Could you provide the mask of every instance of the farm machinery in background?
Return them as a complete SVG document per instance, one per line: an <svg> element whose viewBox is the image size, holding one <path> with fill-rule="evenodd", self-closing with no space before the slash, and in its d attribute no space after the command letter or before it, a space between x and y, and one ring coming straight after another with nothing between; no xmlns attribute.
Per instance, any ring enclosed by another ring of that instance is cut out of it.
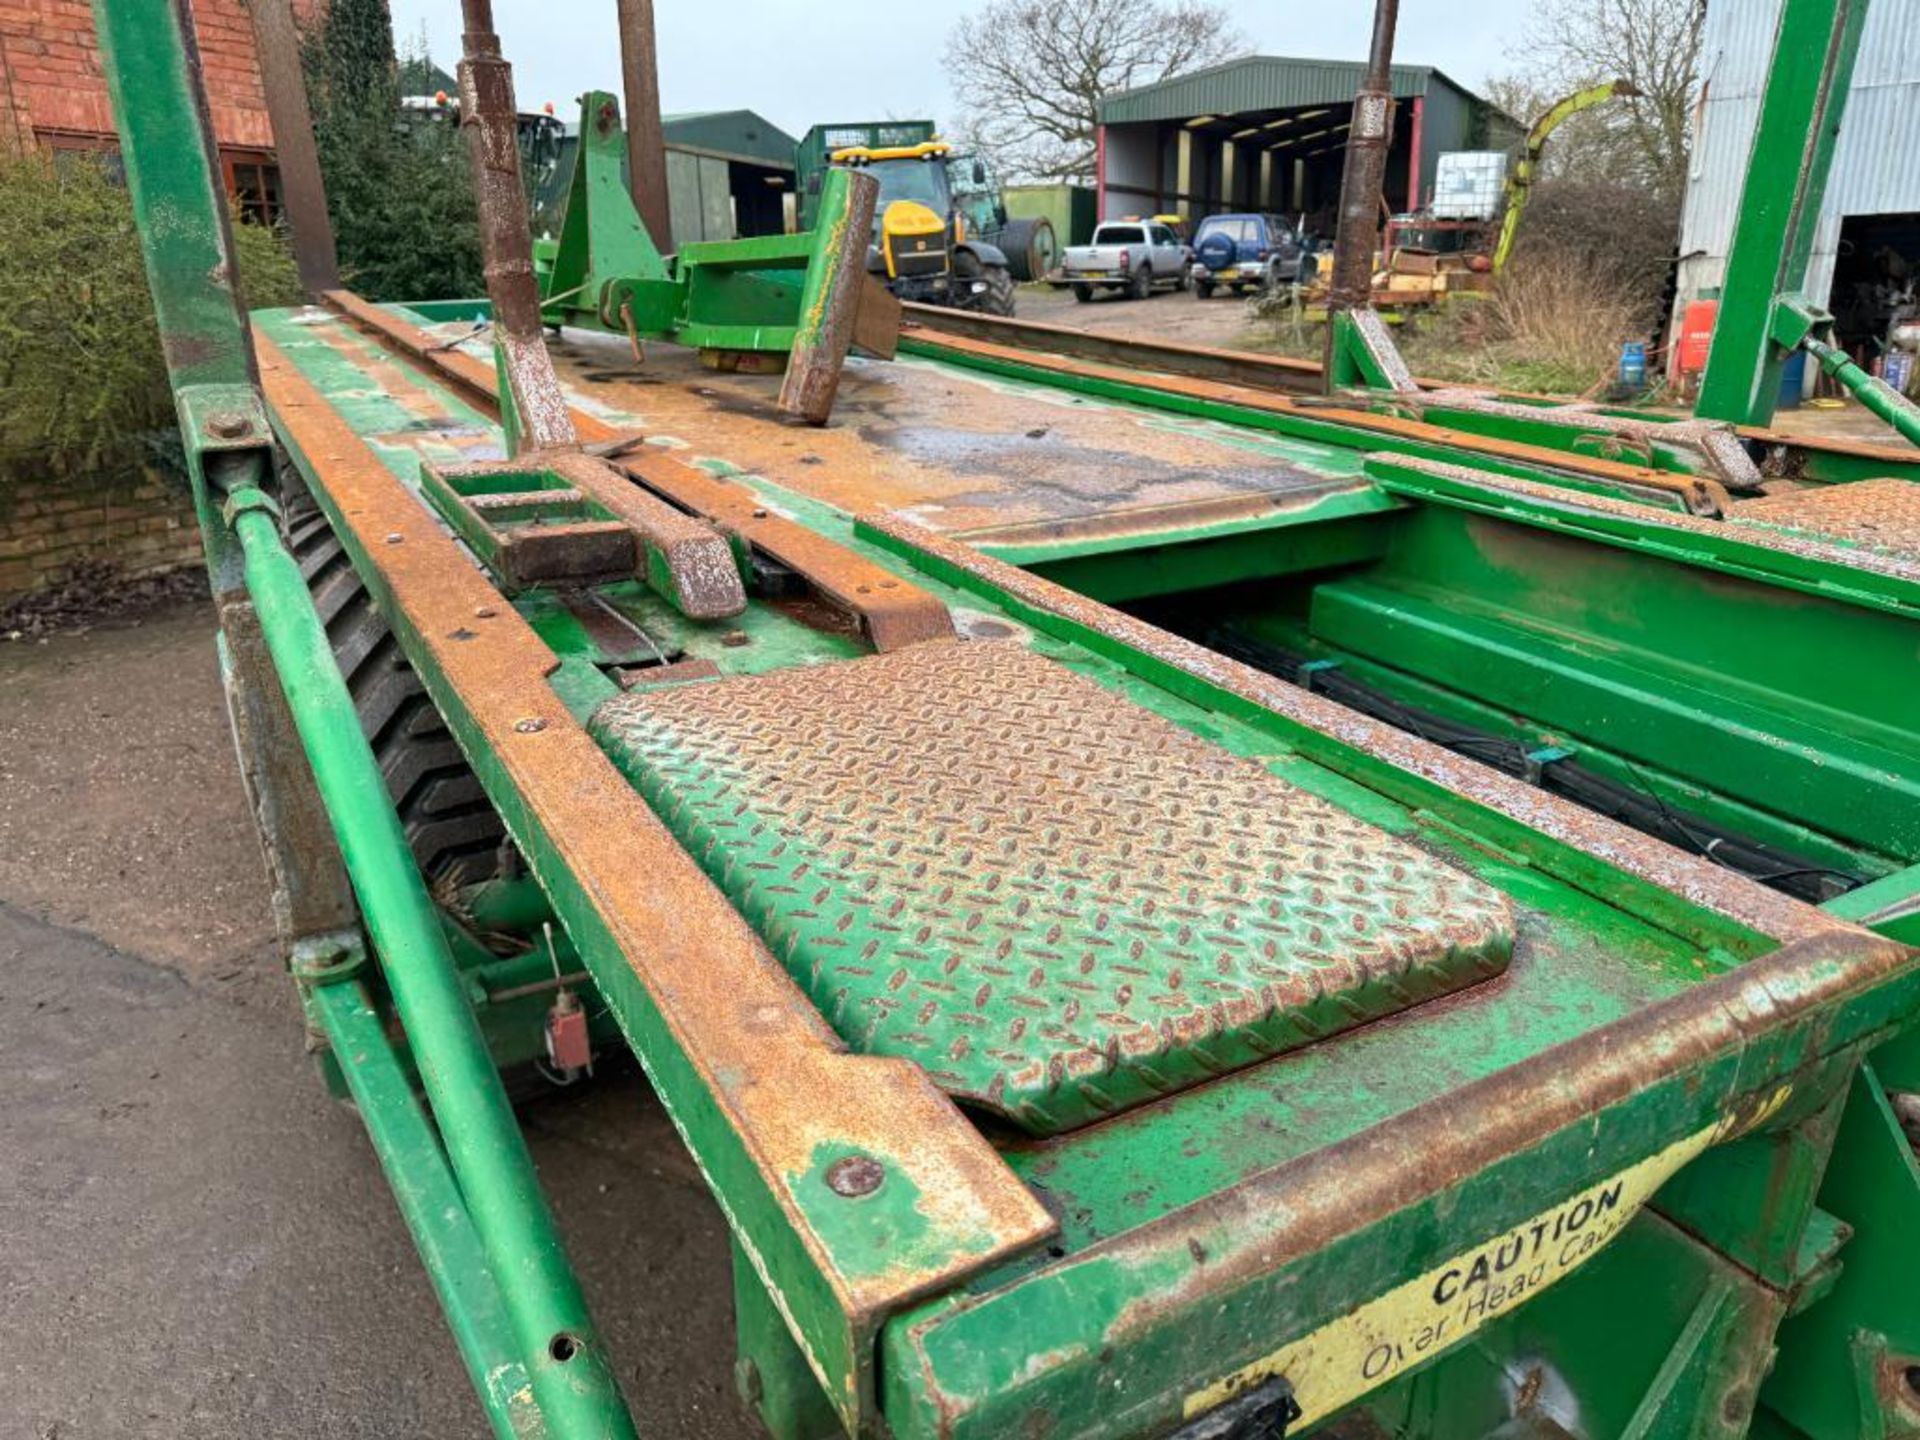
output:
<svg viewBox="0 0 1920 1440"><path fill-rule="evenodd" d="M1445 152L1438 157L1432 200L1420 213L1393 216L1386 223L1374 286L1383 306L1418 306L1452 295L1484 293L1509 263L1550 136L1572 117L1614 99L1635 97L1641 92L1628 81L1616 80L1584 88L1555 102L1533 122L1517 155L1503 150Z"/></svg>
<svg viewBox="0 0 1920 1440"><path fill-rule="evenodd" d="M380 306L334 289L316 306L242 314L186 0L94 0L98 30L208 559L232 726L273 883L275 917L326 1079L357 1106L497 1437L620 1438L636 1432L509 1103L502 1070L582 1077L598 1054L630 1049L714 1195L731 1237L740 1398L779 1440L888 1435L898 1440L1246 1440L1292 1434L1856 1440L1920 1435L1920 1171L1899 1122L1920 1082L1920 732L1910 678L1920 634L1920 455L1911 446L1797 445L1764 428L1780 358L1822 329L1796 286L1862 19L1847 0L1786 0L1699 417L1673 421L1418 384L1369 307L1395 5L1383 0L1349 151L1327 367L1084 334L891 297L866 268L877 177L828 163L804 234L658 256L609 165L582 159L552 265L535 281L507 68L484 0L465 0L464 113L478 175L487 300ZM843 365L863 315L916 363ZM858 422L825 423L844 377Z"/></svg>
<svg viewBox="0 0 1920 1440"><path fill-rule="evenodd" d="M998 188L982 157L955 154L929 120L817 124L801 141L795 157L801 227L812 225L826 180L834 169L851 169L874 178L879 186L868 266L900 299L1006 316L1014 314L1016 284L1041 277L1051 267L1057 246L1051 223L1044 218L1009 219Z"/></svg>

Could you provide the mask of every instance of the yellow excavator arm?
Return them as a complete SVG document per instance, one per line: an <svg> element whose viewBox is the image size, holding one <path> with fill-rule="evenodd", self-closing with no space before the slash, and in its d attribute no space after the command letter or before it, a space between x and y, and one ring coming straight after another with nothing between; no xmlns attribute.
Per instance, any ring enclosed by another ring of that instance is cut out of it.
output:
<svg viewBox="0 0 1920 1440"><path fill-rule="evenodd" d="M1525 148L1507 181L1502 227L1492 260L1492 269L1496 274L1503 270L1510 256L1531 187L1548 138L1563 123L1575 114L1614 98L1634 97L1643 93L1628 80L1620 79L1583 89L1561 99L1536 120L1529 132Z"/></svg>

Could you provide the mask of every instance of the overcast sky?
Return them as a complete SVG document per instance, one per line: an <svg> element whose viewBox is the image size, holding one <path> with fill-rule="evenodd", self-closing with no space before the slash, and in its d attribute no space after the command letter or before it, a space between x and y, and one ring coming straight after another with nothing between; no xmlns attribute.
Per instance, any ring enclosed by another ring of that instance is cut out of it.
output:
<svg viewBox="0 0 1920 1440"><path fill-rule="evenodd" d="M751 108L797 137L815 122L931 117L950 127L955 113L941 58L952 19L963 7L871 0L656 0L662 98L666 112ZM496 19L523 110L551 101L564 119L582 90L621 90L613 0L495 0ZM1529 0L1402 0L1396 51L1399 62L1433 65L1477 91L1488 75L1511 71ZM1258 53L1364 60L1373 10L1370 0L1255 0L1235 6L1239 26ZM450 72L459 52L459 4L454 0L390 0L402 47L420 34L423 21L433 58Z"/></svg>

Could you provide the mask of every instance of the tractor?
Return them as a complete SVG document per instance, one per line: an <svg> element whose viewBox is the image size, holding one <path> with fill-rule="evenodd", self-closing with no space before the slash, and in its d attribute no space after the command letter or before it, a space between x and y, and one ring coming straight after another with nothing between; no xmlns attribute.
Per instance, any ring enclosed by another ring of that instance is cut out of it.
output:
<svg viewBox="0 0 1920 1440"><path fill-rule="evenodd" d="M1009 220L985 162L978 157L956 155L948 143L936 137L931 121L817 125L802 140L796 159L801 229L810 228L826 170L846 167L874 176L880 187L867 266L898 298L1004 316L1014 314L1016 281L1038 277L1051 264L1055 243L1051 224L1044 219Z"/></svg>

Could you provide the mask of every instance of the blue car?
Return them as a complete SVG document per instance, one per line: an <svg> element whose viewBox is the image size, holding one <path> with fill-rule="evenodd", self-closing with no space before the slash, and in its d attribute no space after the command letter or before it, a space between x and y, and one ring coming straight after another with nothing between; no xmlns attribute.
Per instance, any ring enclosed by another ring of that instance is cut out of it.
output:
<svg viewBox="0 0 1920 1440"><path fill-rule="evenodd" d="M1299 277L1303 257L1311 253L1310 242L1293 226L1279 215L1251 213L1209 216L1201 222L1191 243L1196 259L1191 271L1192 286L1200 299L1209 298L1222 285L1241 295L1272 280L1291 282Z"/></svg>

